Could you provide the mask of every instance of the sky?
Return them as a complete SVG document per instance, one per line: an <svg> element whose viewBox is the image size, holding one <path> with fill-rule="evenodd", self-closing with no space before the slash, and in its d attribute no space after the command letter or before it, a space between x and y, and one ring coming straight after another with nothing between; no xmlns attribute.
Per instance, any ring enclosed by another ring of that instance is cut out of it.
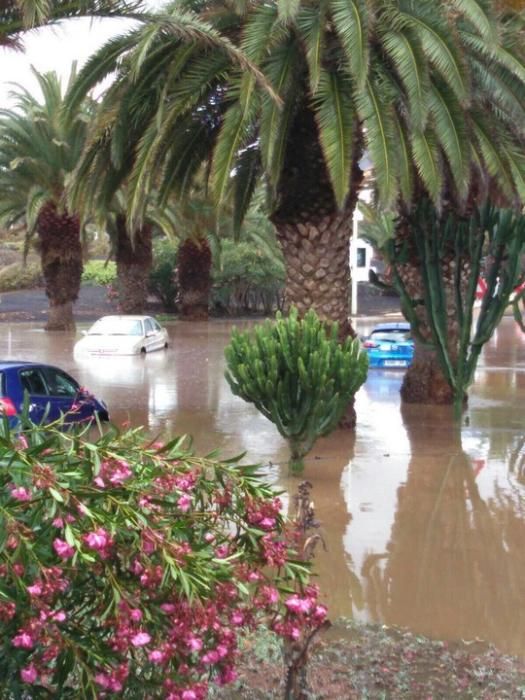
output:
<svg viewBox="0 0 525 700"><path fill-rule="evenodd" d="M125 32L131 25L130 21L115 18L95 19L80 18L66 21L56 25L40 28L26 32L23 38L24 52L0 48L0 107L13 107L13 101L9 94L12 89L11 82L20 83L30 91L38 90L36 81L31 71L32 64L39 72L55 70L66 83L71 69L72 62L77 60L79 69L93 52L107 40L113 36Z"/></svg>

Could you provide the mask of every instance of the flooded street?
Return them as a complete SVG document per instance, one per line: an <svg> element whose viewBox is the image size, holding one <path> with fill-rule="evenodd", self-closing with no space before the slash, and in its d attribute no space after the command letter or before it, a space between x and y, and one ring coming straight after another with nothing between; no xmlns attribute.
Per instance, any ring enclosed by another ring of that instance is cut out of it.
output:
<svg viewBox="0 0 525 700"><path fill-rule="evenodd" d="M492 642L503 651L525 656L525 625L522 598L525 564L525 438L523 414L525 403L525 337L511 319L506 317L482 356L461 431L453 424L449 408L411 406L400 409L399 389L402 375L393 371L372 370L356 398L358 422L355 434L339 431L319 442L306 461L305 477L312 482L317 517L321 522L327 551L318 548L315 570L332 619L340 615L404 626L413 631L448 640L480 638ZM45 361L62 367L108 403L113 422L145 426L150 433L170 436L191 433L199 455L218 447L225 458L246 451L245 461L263 463L271 481L286 491L283 500L295 491L297 480L287 477L287 446L276 430L254 407L233 396L224 378L224 350L233 323L215 320L205 323L176 322L168 326L172 345L168 350L135 357L81 359L73 357L73 345L80 334L47 334L34 324L2 324L0 357ZM369 328L358 325L358 332L365 333Z"/></svg>

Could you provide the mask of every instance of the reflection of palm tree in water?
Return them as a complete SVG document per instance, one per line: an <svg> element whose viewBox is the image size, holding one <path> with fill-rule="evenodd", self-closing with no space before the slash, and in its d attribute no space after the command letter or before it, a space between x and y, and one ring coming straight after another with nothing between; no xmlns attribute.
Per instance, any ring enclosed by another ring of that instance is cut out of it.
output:
<svg viewBox="0 0 525 700"><path fill-rule="evenodd" d="M366 598L374 616L389 624L406 626L417 632L445 639L462 639L484 638L513 653L525 652L525 630L521 620L522 593L519 584L525 577L525 554L519 545L525 534L525 508L516 513L515 501L510 509L505 499L484 502L480 496L476 480L476 471L468 455L462 450L460 433L450 420L429 406L429 422L421 421L421 406L415 411L409 405L403 409L403 417L411 445L412 456L405 485L399 488L397 512L386 554L368 556L362 572L367 581Z"/></svg>

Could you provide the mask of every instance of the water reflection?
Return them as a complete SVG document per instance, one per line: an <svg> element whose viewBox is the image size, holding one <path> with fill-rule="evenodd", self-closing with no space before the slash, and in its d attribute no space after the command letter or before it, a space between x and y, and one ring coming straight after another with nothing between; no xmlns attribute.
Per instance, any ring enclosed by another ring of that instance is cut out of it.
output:
<svg viewBox="0 0 525 700"><path fill-rule="evenodd" d="M406 482L398 487L396 513L389 540L384 552L371 552L365 560L361 572L366 585L366 598L368 609L373 619L409 627L414 630L442 639L489 639L508 651L521 654L525 648L525 628L523 624L521 583L525 574L525 553L521 544L525 533L525 499L521 487L514 488L511 493L496 485L493 497L484 501L476 480L487 464L482 458L473 459L462 449L461 436L447 415L441 415L438 425L436 410L432 409L426 421L420 411L408 406L402 413L410 443L412 456L409 463ZM439 442L444 446L445 456L431 456L425 447Z"/></svg>
<svg viewBox="0 0 525 700"><path fill-rule="evenodd" d="M314 567L332 617L348 615L400 625L441 638L485 638L506 650L525 655L525 634L521 611L520 584L525 574L525 557L521 547L525 534L525 442L522 413L525 400L525 336L506 318L483 354L461 432L455 431L448 409L411 407L400 410L399 389L403 374L393 371L373 371L356 397L357 433L337 432L319 442L307 460L305 477L313 483L312 495L327 547L318 551ZM246 451L245 461L263 463L267 477L284 491L285 508L298 483L287 476L288 447L272 425L252 406L232 395L224 378L224 351L233 324L227 320L193 324L181 322L169 324L170 349L141 357L107 358L74 358L75 333L45 333L30 324L3 324L0 336L0 357L40 360L59 365L107 401L114 421L143 425L150 433L170 435L191 434L200 455L218 447L226 458Z"/></svg>

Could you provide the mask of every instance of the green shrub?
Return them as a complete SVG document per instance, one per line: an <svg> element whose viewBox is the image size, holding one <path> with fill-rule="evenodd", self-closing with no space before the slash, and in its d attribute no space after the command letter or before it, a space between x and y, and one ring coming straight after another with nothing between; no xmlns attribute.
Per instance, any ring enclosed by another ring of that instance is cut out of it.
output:
<svg viewBox="0 0 525 700"><path fill-rule="evenodd" d="M154 243L153 264L149 277L148 290L153 294L161 301L166 311L174 311L176 308L176 299L178 290L175 275L175 271L177 263L178 244L165 239Z"/></svg>
<svg viewBox="0 0 525 700"><path fill-rule="evenodd" d="M10 432L6 418L0 426L0 698L50 698L73 700L82 697L164 698L205 700L210 682L225 684L235 679L236 650L240 636L262 624L302 648L326 617L326 608L317 602L317 590L308 584L308 566L299 561L289 542L299 541L298 530L281 516L282 505L272 488L260 480L257 467L193 456L183 438L165 444L147 439L137 430L120 431L113 426L97 437L88 427L64 433L60 424L43 427L28 425L21 431Z"/></svg>
<svg viewBox="0 0 525 700"><path fill-rule="evenodd" d="M354 395L366 378L368 367L368 356L361 348L358 338L348 339L342 344L338 342L338 324L332 324L329 332L312 309L300 320L294 307L286 319L278 312L275 322L268 321L256 327L254 333L233 331L230 345L225 350L227 365L226 378L234 394L255 405L262 414L275 424L280 433L289 443L291 454L289 465L292 472L298 473L304 469L303 457L309 452L318 437L326 435L336 427Z"/></svg>
<svg viewBox="0 0 525 700"><path fill-rule="evenodd" d="M220 260L214 260L212 298L212 306L233 313L262 311L268 314L281 307L285 276L285 267L280 251L265 249L250 242L236 242L226 239L221 242Z"/></svg>
<svg viewBox="0 0 525 700"><path fill-rule="evenodd" d="M43 285L43 278L40 264L37 262L30 262L28 261L25 266L22 262L15 262L8 265L0 270L0 292L5 292L38 287Z"/></svg>
<svg viewBox="0 0 525 700"><path fill-rule="evenodd" d="M116 263L112 261L96 260L89 260L84 266L82 277L82 282L95 285L106 286L115 282L117 276L116 267Z"/></svg>

